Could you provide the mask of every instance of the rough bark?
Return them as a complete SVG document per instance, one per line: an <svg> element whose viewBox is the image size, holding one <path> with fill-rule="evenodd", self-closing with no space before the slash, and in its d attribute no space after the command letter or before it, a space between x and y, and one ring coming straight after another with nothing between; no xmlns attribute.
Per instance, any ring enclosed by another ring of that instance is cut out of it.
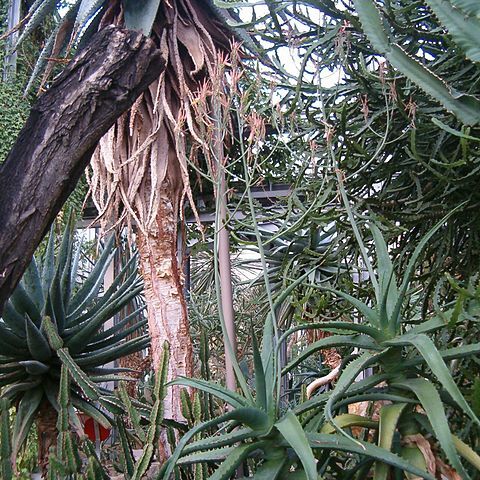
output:
<svg viewBox="0 0 480 480"><path fill-rule="evenodd" d="M174 206L166 190L163 190L155 229L146 235L138 231L137 238L137 243L140 261L140 267L144 281L144 293L148 310L149 330L151 341L151 352L153 368L158 370L163 343L168 340L170 346L170 360L168 370L168 381L183 375L191 377L193 373L192 362L192 346L189 330L186 305L183 293L183 281L177 258L177 241L176 216L174 212ZM181 411L180 391L181 387L176 386L168 388L164 404L165 411L163 416L179 421L184 420ZM168 443L161 441L160 448L167 448ZM169 452L161 452L161 456L166 458Z"/></svg>
<svg viewBox="0 0 480 480"><path fill-rule="evenodd" d="M50 447L54 447L56 445L58 432L56 424L58 415L56 410L55 410L50 402L44 400L37 415L36 421L38 438L38 464L45 478L46 476L49 458L49 453Z"/></svg>
<svg viewBox="0 0 480 480"><path fill-rule="evenodd" d="M155 78L159 77L165 66L164 60L153 42L139 33L127 31L114 26L103 29L93 37L86 48L79 53L46 93L42 95L34 107L11 152L0 170L0 311L17 284L44 234L81 176L99 139L104 135L122 113L126 111Z"/></svg>

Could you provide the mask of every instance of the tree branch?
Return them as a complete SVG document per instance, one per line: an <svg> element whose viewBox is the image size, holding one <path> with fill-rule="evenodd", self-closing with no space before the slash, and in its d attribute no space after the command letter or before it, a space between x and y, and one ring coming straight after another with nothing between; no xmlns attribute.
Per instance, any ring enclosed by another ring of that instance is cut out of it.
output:
<svg viewBox="0 0 480 480"><path fill-rule="evenodd" d="M17 284L29 263L34 252L58 212L74 188L86 167L98 141L148 86L164 69L165 61L153 42L139 33L124 30L112 26L102 30L93 37L86 48L79 53L46 93L42 95L32 109L29 117L6 161L0 168L0 311Z"/></svg>

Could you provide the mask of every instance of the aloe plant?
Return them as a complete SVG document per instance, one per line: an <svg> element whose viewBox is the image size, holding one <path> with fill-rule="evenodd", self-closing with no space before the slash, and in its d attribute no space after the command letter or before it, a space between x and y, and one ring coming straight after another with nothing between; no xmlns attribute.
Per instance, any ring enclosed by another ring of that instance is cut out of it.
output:
<svg viewBox="0 0 480 480"><path fill-rule="evenodd" d="M431 335L464 320L456 307L444 309L428 320L421 323L404 314L417 258L435 231L431 231L417 247L399 285L384 240L378 227L372 223L370 227L375 243L377 260L376 276L372 280L376 294L376 304L370 306L343 292L329 288L332 293L352 304L362 315L361 322L339 321L294 327L281 336L278 346L297 330L316 327L334 334L310 345L282 370L285 375L316 352L333 347L345 352L358 350L345 359L335 388L302 402L288 410L282 410L275 387L280 377L275 373L278 363L278 350L269 331L271 318L267 319L261 352L254 339L253 348L255 383L252 389L245 390L246 380L239 381L242 393L232 392L213 382L197 379L178 378L172 384L197 388L230 405L230 411L193 426L182 438L172 456L163 467L160 478L169 479L177 467L207 464L212 472L211 479L228 479L247 458L254 478L276 479L287 478L317 479L324 474L331 478L346 476L364 478L371 473L375 480L388 479L391 470L400 470L422 478L433 479L435 474L427 469L427 459L418 444L399 444L398 439L408 438L435 439L442 451L442 455L463 478L470 478L469 469L460 459L460 455L476 469L480 468L480 458L474 450L453 434L447 420L447 409L456 408L478 425L479 421L453 380L446 362L480 353L480 343L438 350ZM383 403L376 418L345 413L348 405L363 401ZM478 295L472 293L464 307L467 315L478 315L480 307ZM372 440L352 436L351 427L365 428L373 432ZM358 375L370 366L374 374L356 382ZM344 473L337 471L345 453ZM208 435L199 440L199 434Z"/></svg>
<svg viewBox="0 0 480 480"><path fill-rule="evenodd" d="M51 231L43 261L33 258L19 285L7 303L0 320L0 377L1 397L18 406L12 441L12 458L15 458L35 420L41 432L55 431L56 418L62 407L57 400L62 368L66 368L72 380L69 385L69 416L75 428L82 431L76 412L84 412L106 427L113 422L105 409L117 413L123 411L121 404L112 393L101 386L102 382L121 379L122 369L103 366L125 355L145 348L149 342L147 334L126 341L130 334L144 327L146 322L140 314L142 307L115 325L105 329L105 323L121 310L142 291L142 283L138 276L134 257L123 267L109 288L100 295L104 275L115 254L112 238L107 242L90 273L79 282L81 244L74 241L73 223L70 219L64 233L57 254L55 254L55 234ZM45 459L53 439L40 434L41 456ZM47 420L53 424L53 429L41 424ZM138 319L130 328L123 327Z"/></svg>
<svg viewBox="0 0 480 480"><path fill-rule="evenodd" d="M398 284L387 246L379 229L374 223L370 227L375 243L378 262L376 276L372 280L377 300L372 307L341 291L330 289L334 294L352 304L362 317L360 323L346 322L325 322L305 327L295 327L285 334L285 338L300 328L319 328L336 333L310 345L283 370L285 374L320 349L354 347L358 350L344 365L334 389L329 393L319 395L296 409L304 415L308 410L314 411L306 427L321 425L321 433L334 433L342 437L341 442L349 442L365 449L364 454L369 460L366 471L374 465L374 480L388 479L389 471L388 463L374 458L371 446L352 437L345 427L365 426L364 422L370 422L369 427L378 430L377 447L390 451L394 451L394 437L417 435L435 438L448 462L465 479L470 478L468 470L460 460L461 455L478 470L480 466L480 457L450 431L446 408L455 408L478 426L480 422L453 379L446 362L476 355L480 352L480 343L438 350L432 338L433 334L447 328L454 328L462 319L455 306L443 311L423 322L416 322L409 316L403 316L409 293L411 279L420 253L436 230L446 221L444 217L417 247L406 268L402 281ZM342 413L347 406L360 401L376 402L387 401L388 405L381 406L378 423L372 419ZM432 472L426 471L427 459L417 444L401 450L411 464L423 466L423 478L432 478ZM480 314L479 298L472 295L464 307L470 317ZM366 368L373 368L374 374L362 380L355 381ZM307 437L312 441L320 437L313 432ZM322 407L320 414L313 410Z"/></svg>
<svg viewBox="0 0 480 480"><path fill-rule="evenodd" d="M230 406L229 412L198 424L189 430L181 439L171 458L165 463L159 475L159 479L169 479L177 467L208 464L213 472L208 478L218 480L227 480L248 458L254 462L253 478L272 480L286 478L317 480L322 469L325 469L325 459L319 461L325 452L345 452L367 455L374 459L422 477L424 471L386 449L364 443L359 444L338 434L328 434L311 428L304 415L314 410L319 414L319 403L308 401L292 409L282 411L277 397L269 386L267 370L270 360L265 361L271 352L275 364L278 359L272 344L264 341L261 352L252 333L255 382L252 390L241 394L227 390L217 383L196 379L179 378L170 383L192 387L216 397ZM216 433L197 440L198 435L218 426ZM424 478L434 478L428 475Z"/></svg>

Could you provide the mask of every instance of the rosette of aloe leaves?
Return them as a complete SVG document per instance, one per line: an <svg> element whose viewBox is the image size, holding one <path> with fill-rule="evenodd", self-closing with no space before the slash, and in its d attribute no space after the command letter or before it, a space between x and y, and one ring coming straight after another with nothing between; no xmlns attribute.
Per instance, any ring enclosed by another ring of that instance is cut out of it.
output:
<svg viewBox="0 0 480 480"><path fill-rule="evenodd" d="M136 258L132 257L120 270L109 287L102 290L105 272L115 256L114 237L107 241L90 271L80 275L82 244L75 241L73 221L71 217L55 254L55 233L52 228L43 258L33 258L22 279L3 310L0 322L0 396L16 406L16 417L12 435L12 457L15 458L35 420L40 433L40 448L46 456L49 447L56 439L56 423L59 410L58 398L62 364L67 369L72 380L69 385L71 403L68 417L74 428L82 431L77 412L83 412L105 426L110 426L113 421L108 412L123 413L121 402L101 384L125 378L123 369L105 365L123 356L146 348L149 342L148 333L141 334L146 322L141 313L143 306L115 324L105 327L106 323L139 295L143 287L136 266ZM127 338L138 330L140 334L131 340Z"/></svg>
<svg viewBox="0 0 480 480"><path fill-rule="evenodd" d="M318 395L297 408L298 413L311 413L304 418L307 437L312 442L320 440L318 432L334 434L364 449L363 459L358 468L360 476L373 470L373 479L380 480L390 478L391 468L386 462L376 460L368 453L373 445L395 453L411 464L423 469L423 478L434 478L436 467L431 458L446 462L463 478L470 478L472 471L480 470L480 456L451 431L448 418L452 408L478 427L479 420L453 379L449 366L453 360L474 356L480 353L479 343L438 350L434 340L436 334L480 313L479 295L472 293L462 306L467 315L459 315L457 302L449 308L444 308L423 321L413 318L412 310L406 309L412 287L411 280L421 253L430 238L446 220L442 219L419 243L405 269L402 279L398 282L386 243L378 226L370 223L370 230L374 239L377 262L375 275L372 265L368 265L376 299L369 305L339 290L329 289L333 293L353 306L361 316L358 322L326 322L293 328L284 337L301 328L321 328L334 334L310 345L283 369L283 373L290 371L318 351L334 347L357 352L344 359L341 373L332 391ZM346 413L348 406L358 402L368 402L375 415L369 417ZM370 428L375 432L370 441L365 442L353 437L350 427ZM359 381L358 376L369 369L372 374ZM366 263L370 262L369 256L364 256Z"/></svg>

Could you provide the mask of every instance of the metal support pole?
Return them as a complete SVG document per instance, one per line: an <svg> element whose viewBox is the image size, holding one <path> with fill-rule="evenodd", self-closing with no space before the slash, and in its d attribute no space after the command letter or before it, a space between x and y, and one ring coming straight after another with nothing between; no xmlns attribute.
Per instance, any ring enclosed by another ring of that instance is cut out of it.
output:
<svg viewBox="0 0 480 480"><path fill-rule="evenodd" d="M6 53L4 63L3 80L6 81L11 80L15 77L17 68L17 52L13 51L13 47L16 43L18 38L18 32L14 32L8 39L6 43ZM20 22L21 4L21 0L11 0L10 3L8 13L8 32L12 29Z"/></svg>
<svg viewBox="0 0 480 480"><path fill-rule="evenodd" d="M226 202L226 183L224 170L220 167L219 171L220 179L220 190L218 193L221 199L219 216L221 226L218 235L219 272L220 276L222 310L228 337L230 341L234 355L236 352L236 345L235 318L233 304L233 296L231 267L229 233L226 224L227 215ZM236 381L232 359L226 347L225 352L226 385L229 390L236 391Z"/></svg>

